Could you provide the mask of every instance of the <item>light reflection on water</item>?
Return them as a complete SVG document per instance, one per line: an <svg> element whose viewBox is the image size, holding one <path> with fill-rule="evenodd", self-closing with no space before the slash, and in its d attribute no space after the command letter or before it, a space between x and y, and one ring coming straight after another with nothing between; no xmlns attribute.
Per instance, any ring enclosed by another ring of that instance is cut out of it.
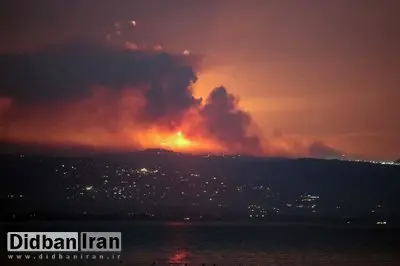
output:
<svg viewBox="0 0 400 266"><path fill-rule="evenodd" d="M169 263L183 263L187 262L187 258L189 254L189 252L184 250L178 250L172 254L169 259Z"/></svg>
<svg viewBox="0 0 400 266"><path fill-rule="evenodd" d="M171 263L182 265L186 263L193 265L236 265L240 263L246 265L302 265L306 266L321 265L355 266L382 265L400 265L400 230L354 229L342 229L289 225L268 225L264 226L235 224L220 224L216 223L204 224L158 223L101 222L89 223L66 223L32 224L19 226L19 231L122 231L122 261L109 263L98 261L90 262L91 265L167 265ZM64 265L85 265L90 263L66 263Z"/></svg>
<svg viewBox="0 0 400 266"><path fill-rule="evenodd" d="M165 261L163 252L159 253L150 252L147 250L139 250L130 254L128 259L123 262L124 265L152 265L168 265L168 263L199 265L203 264L210 265L231 265L235 264L252 265L302 265L306 266L319 265L357 266L370 265L399 265L399 258L392 257L381 254L354 254L307 252L292 251L279 253L280 252L271 253L259 251L223 250L211 250L199 252L188 252L184 255L178 251L172 252L169 259Z"/></svg>
<svg viewBox="0 0 400 266"><path fill-rule="evenodd" d="M162 225L148 225L149 230L144 230L134 236L130 233L128 241L130 247L124 263L133 263L146 265L149 261L155 265L166 265L166 263L175 263L197 265L204 263L208 265L231 265L239 263L246 265L336 265L340 266L383 265L400 265L400 246L396 236L400 236L400 232L368 230L355 230L335 229L301 226L290 226L275 225L265 226L222 224L198 224L170 223Z"/></svg>

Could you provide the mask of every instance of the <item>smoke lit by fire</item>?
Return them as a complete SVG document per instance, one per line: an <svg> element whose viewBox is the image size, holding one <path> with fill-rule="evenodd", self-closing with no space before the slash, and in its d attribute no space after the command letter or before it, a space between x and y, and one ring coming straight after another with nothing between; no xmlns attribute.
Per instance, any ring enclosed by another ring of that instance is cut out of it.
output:
<svg viewBox="0 0 400 266"><path fill-rule="evenodd" d="M276 145L251 130L254 122L249 114L239 108L237 98L224 87L210 88L210 93L207 99L196 98L193 93L193 86L197 81L197 74L201 69L200 59L194 56L187 50L177 56L164 52L159 44L151 51L142 51L135 43L124 40L125 50L110 44L74 44L30 53L0 55L0 66L2 70L0 74L0 141L44 144L89 146L100 149L126 150L150 148L165 148L177 151L198 152L241 153L257 155L286 155L303 153L307 154L307 146L287 150L284 145ZM115 34L107 34L107 40L111 40L116 35L120 35L125 25L118 22L114 24ZM136 21L130 21L130 27L136 26Z"/></svg>

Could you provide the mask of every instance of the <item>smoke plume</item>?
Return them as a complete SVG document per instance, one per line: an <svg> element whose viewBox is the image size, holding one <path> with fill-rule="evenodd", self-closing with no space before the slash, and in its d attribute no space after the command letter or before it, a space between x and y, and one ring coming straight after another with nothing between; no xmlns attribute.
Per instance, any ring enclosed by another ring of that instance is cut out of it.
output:
<svg viewBox="0 0 400 266"><path fill-rule="evenodd" d="M6 113L6 108L10 109L3 125L2 138L13 138L43 141L54 139L60 142L86 142L95 145L110 142L100 138L102 132L114 133L116 137L124 139L121 144L126 141L137 144L143 142L139 138L149 138L146 131L158 130L171 131L182 127L187 129L187 134L191 135L196 131L221 147L231 147L234 152L259 153L263 150L257 136L247 137L247 128L251 122L250 116L236 107L236 99L223 88L215 88L203 106L202 100L193 97L192 86L197 79L195 70L199 61L189 56L177 56L165 53L122 50L109 46L93 44L75 44L50 49L34 53L7 55L0 56L0 96L8 105L2 108L2 113ZM95 134L91 140L89 134ZM130 138L126 139L129 130ZM120 134L123 130L125 137Z"/></svg>
<svg viewBox="0 0 400 266"><path fill-rule="evenodd" d="M135 49L121 49L108 45L87 43L53 47L36 52L0 55L0 141L6 141L66 145L82 145L92 147L122 149L164 147L194 151L242 153L259 155L292 154L293 150L289 151L268 142L259 134L251 132L253 121L250 114L239 108L238 99L223 87L213 88L205 101L194 96L192 86L197 80L197 73L201 65L201 59L190 54L175 55L159 51L148 52ZM309 147L302 145L296 145L296 149L304 154L324 154L331 149L321 142Z"/></svg>

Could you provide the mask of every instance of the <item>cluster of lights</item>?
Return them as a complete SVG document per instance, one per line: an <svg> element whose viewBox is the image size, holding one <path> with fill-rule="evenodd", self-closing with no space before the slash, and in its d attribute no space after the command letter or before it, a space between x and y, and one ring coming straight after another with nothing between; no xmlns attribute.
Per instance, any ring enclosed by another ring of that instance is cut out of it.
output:
<svg viewBox="0 0 400 266"><path fill-rule="evenodd" d="M268 213L266 209L261 207L262 206L252 204L248 206L249 218L264 218Z"/></svg>
<svg viewBox="0 0 400 266"><path fill-rule="evenodd" d="M7 198L14 199L20 198L24 198L24 195L22 194L9 194L8 193Z"/></svg>
<svg viewBox="0 0 400 266"><path fill-rule="evenodd" d="M392 161L385 161L369 160L352 159L341 159L344 161L354 162L363 163L367 163L383 165L387 165L400 166L400 163Z"/></svg>
<svg viewBox="0 0 400 266"><path fill-rule="evenodd" d="M320 197L317 195L308 194L304 194L300 196L299 204L295 207L300 209L304 208L308 209L312 209L312 212L315 213L316 211L317 204L316 203L317 201ZM292 206L290 203L290 206L287 204L288 208Z"/></svg>
<svg viewBox="0 0 400 266"><path fill-rule="evenodd" d="M67 200L83 200L86 198L127 200L132 199L143 206L160 204L160 202L177 200L186 201L191 206L211 206L216 208L229 207L224 201L224 193L237 193L249 195L249 202L255 202L252 196L261 195L265 198L274 197L274 203L269 202L268 209L268 214L280 212L279 208L285 206L284 211L289 211L286 207L290 208L299 208L306 212L311 212L315 213L320 210L320 196L313 193L304 193L295 198L283 201L278 197L279 193L273 193L267 184L232 184L231 190L226 182L229 178L222 176L211 175L207 176L202 173L197 173L195 169L181 170L182 169L166 170L161 165L129 168L131 167L109 166L107 164L103 170L107 171L99 174L100 183L85 183L70 185L65 189L69 190ZM247 216L251 218L264 218L267 214L267 210L259 205L248 205ZM78 173L71 171L77 169L76 163L71 165L62 164L57 167L60 175L65 175L66 172L77 177L81 175L86 177L86 174ZM160 187L156 181L157 179L177 182L172 185ZM384 207L381 203L373 206L373 212ZM337 209L342 209L340 205L332 206ZM202 176L202 179L194 178ZM145 211L151 211L151 207ZM298 212L293 209L290 211ZM79 170L82 167L78 165ZM115 175L119 176L115 179Z"/></svg>

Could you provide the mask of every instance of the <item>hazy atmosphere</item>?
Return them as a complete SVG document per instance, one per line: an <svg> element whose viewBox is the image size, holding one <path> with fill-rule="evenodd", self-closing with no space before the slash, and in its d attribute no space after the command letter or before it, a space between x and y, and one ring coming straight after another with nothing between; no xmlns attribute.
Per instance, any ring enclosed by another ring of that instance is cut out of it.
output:
<svg viewBox="0 0 400 266"><path fill-rule="evenodd" d="M179 151L202 152L247 153L256 155L338 157L344 154L350 157L393 160L399 157L399 139L400 129L398 100L400 80L398 1L157 1L81 1L77 2L55 1L2 1L0 8L0 63L2 70L0 74L0 142L7 143L71 146L88 146L101 149L124 150L161 147Z"/></svg>

